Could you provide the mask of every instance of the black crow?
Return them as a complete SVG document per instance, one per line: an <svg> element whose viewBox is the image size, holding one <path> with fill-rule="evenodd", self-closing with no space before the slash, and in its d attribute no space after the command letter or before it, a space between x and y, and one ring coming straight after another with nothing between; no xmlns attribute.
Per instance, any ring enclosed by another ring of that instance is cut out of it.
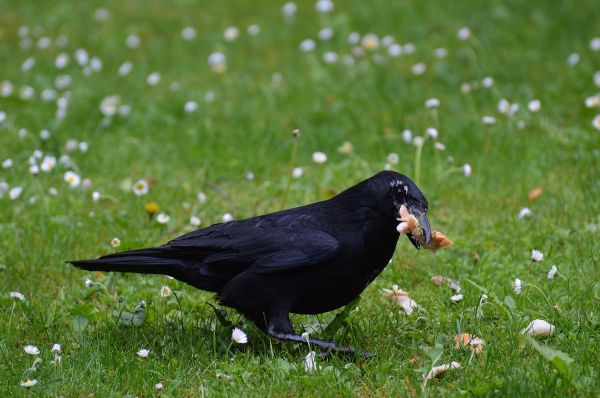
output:
<svg viewBox="0 0 600 398"><path fill-rule="evenodd" d="M405 206L411 214L415 215L423 228L423 238L428 244L431 234L426 216L428 202L417 186L407 176L391 171L383 171L328 200L243 220L217 224L185 234L162 246L111 254L95 260L71 261L73 265L88 271L112 271L167 275L203 290L215 292L220 303L237 310L268 334L280 340L303 342L302 337L294 332L289 314L317 314L331 311L347 304L357 297L388 264L395 250L399 235L396 229L401 205ZM309 343L322 349L349 353L354 351L329 341L310 339ZM407 234L413 245L419 250L420 241Z"/></svg>

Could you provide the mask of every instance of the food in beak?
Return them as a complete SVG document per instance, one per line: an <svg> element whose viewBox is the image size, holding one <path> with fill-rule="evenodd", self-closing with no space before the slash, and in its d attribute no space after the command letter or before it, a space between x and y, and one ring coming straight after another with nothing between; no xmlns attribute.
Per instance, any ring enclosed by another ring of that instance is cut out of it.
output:
<svg viewBox="0 0 600 398"><path fill-rule="evenodd" d="M419 244L427 249L435 251L449 246L454 243L442 233L435 230L431 231L431 239L427 242L425 235L424 230L416 216L410 213L406 207L403 204L400 209L400 222L397 227L397 231L402 234L407 234Z"/></svg>

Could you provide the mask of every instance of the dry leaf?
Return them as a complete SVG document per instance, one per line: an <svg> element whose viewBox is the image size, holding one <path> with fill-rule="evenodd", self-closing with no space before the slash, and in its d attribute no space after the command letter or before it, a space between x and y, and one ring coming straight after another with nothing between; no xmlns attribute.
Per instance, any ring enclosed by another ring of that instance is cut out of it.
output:
<svg viewBox="0 0 600 398"><path fill-rule="evenodd" d="M480 339L476 336L466 333L462 333L462 334L454 336L455 346L456 349L464 347L468 347L471 351L478 354L478 353L482 352L485 341Z"/></svg>
<svg viewBox="0 0 600 398"><path fill-rule="evenodd" d="M540 187L536 187L536 188L529 192L528 197L529 200L532 201L538 198L543 192L542 188Z"/></svg>
<svg viewBox="0 0 600 398"><path fill-rule="evenodd" d="M429 380L440 375L444 373L450 369L458 369L461 367L460 363L456 362L450 362L452 363L433 367L427 374L425 378L425 380Z"/></svg>

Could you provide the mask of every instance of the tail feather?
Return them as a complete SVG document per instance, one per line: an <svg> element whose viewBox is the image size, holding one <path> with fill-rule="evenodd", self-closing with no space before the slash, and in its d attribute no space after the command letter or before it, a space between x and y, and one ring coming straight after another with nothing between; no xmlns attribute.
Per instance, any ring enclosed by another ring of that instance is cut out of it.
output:
<svg viewBox="0 0 600 398"><path fill-rule="evenodd" d="M84 260L68 261L73 265L81 269L91 271L100 271L107 272L111 271L153 274L165 274L169 275L178 273L182 266L190 265L188 260L174 259L169 257L167 250L160 248L149 248L144 249L128 251L107 255L95 260Z"/></svg>

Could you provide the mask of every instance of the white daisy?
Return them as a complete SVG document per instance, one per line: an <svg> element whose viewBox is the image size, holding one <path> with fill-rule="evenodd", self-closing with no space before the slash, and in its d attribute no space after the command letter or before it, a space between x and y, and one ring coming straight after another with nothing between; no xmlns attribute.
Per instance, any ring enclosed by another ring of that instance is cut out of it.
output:
<svg viewBox="0 0 600 398"><path fill-rule="evenodd" d="M457 37L461 40L466 40L471 37L471 32L469 28L465 26L464 26L460 28L457 33Z"/></svg>
<svg viewBox="0 0 600 398"><path fill-rule="evenodd" d="M131 71L133 67L133 65L131 62L127 61L121 64L118 70L118 74L121 76L125 76L129 74Z"/></svg>
<svg viewBox="0 0 600 398"><path fill-rule="evenodd" d="M323 59L325 63L329 64L333 64L337 62L338 60L338 54L332 51L328 51L323 54Z"/></svg>
<svg viewBox="0 0 600 398"><path fill-rule="evenodd" d="M98 202L100 200L101 196L101 194L99 192L95 191L92 194L92 199L94 202Z"/></svg>
<svg viewBox="0 0 600 398"><path fill-rule="evenodd" d="M110 242L112 247L115 248L119 247L121 243L120 239L118 237L114 237Z"/></svg>
<svg viewBox="0 0 600 398"><path fill-rule="evenodd" d="M151 86L155 86L160 82L161 76L159 72L154 72L149 75L148 75L146 79L146 83Z"/></svg>
<svg viewBox="0 0 600 398"><path fill-rule="evenodd" d="M197 195L197 197L198 201L202 203L206 202L207 198L206 194L203 192L199 192Z"/></svg>
<svg viewBox="0 0 600 398"><path fill-rule="evenodd" d="M315 5L315 10L320 13L328 13L332 12L334 8L334 4L333 1L329 0L318 0Z"/></svg>
<svg viewBox="0 0 600 398"><path fill-rule="evenodd" d="M239 37L240 32L239 28L238 28L234 26L226 28L223 35L225 40L229 42L233 41Z"/></svg>
<svg viewBox="0 0 600 398"><path fill-rule="evenodd" d="M13 292L9 292L9 296L14 299L17 300L22 301L26 301L26 300L25 296L21 293L17 291L11 291Z"/></svg>
<svg viewBox="0 0 600 398"><path fill-rule="evenodd" d="M531 259L536 262L539 262L543 260L544 256L544 255L541 251L533 249L531 253Z"/></svg>
<svg viewBox="0 0 600 398"><path fill-rule="evenodd" d="M158 390L162 390L164 386L162 382L158 382L160 383L155 384L155 388Z"/></svg>
<svg viewBox="0 0 600 398"><path fill-rule="evenodd" d="M239 344L245 344L248 342L248 338L245 332L240 329L236 327L236 328L233 329L231 339L232 337L232 340Z"/></svg>
<svg viewBox="0 0 600 398"><path fill-rule="evenodd" d="M539 112L541 108L541 101L537 99L533 99L535 100L531 100L528 104L528 108L530 112Z"/></svg>
<svg viewBox="0 0 600 398"><path fill-rule="evenodd" d="M187 101L184 106L184 110L186 113L190 113L195 112L198 108L199 107L197 102L195 101Z"/></svg>
<svg viewBox="0 0 600 398"><path fill-rule="evenodd" d="M49 130L45 129L42 129L39 135L42 140L46 140L50 138L51 134Z"/></svg>
<svg viewBox="0 0 600 398"><path fill-rule="evenodd" d="M54 343L51 349L52 354L53 353L61 353L62 349L61 345L57 343Z"/></svg>
<svg viewBox="0 0 600 398"><path fill-rule="evenodd" d="M371 51L377 50L379 48L380 42L378 36L372 33L367 33L369 34L364 35L361 41L361 44L364 49Z"/></svg>
<svg viewBox="0 0 600 398"><path fill-rule="evenodd" d="M514 288L514 290L517 295L522 293L522 282L519 278L515 279L513 284Z"/></svg>
<svg viewBox="0 0 600 398"><path fill-rule="evenodd" d="M324 41L328 41L329 40L333 37L334 33L333 29L330 27L325 27L318 32L318 36L320 40Z"/></svg>
<svg viewBox="0 0 600 398"><path fill-rule="evenodd" d="M442 59L447 57L448 53L448 51L444 48L436 48L434 51L434 56L439 59Z"/></svg>
<svg viewBox="0 0 600 398"><path fill-rule="evenodd" d="M433 140L437 139L438 135L438 130L434 128L431 127L426 129L426 135L430 138L435 139Z"/></svg>
<svg viewBox="0 0 600 398"><path fill-rule="evenodd" d="M463 299L463 295L462 294L458 294L450 297L450 299L453 303L457 303L459 302Z"/></svg>
<svg viewBox="0 0 600 398"><path fill-rule="evenodd" d="M172 292L172 291L169 287L165 285L166 286L162 286L160 290L160 295L165 298L171 296Z"/></svg>
<svg viewBox="0 0 600 398"><path fill-rule="evenodd" d="M580 57L578 53L571 53L567 59L567 64L570 66L574 66L578 64L580 60Z"/></svg>
<svg viewBox="0 0 600 398"><path fill-rule="evenodd" d="M292 176L295 178L299 178L301 177L303 173L303 169L300 167L295 167L292 171Z"/></svg>
<svg viewBox="0 0 600 398"><path fill-rule="evenodd" d="M470 177L472 173L472 169L471 165L467 163L468 164L464 164L462 168L463 173L466 177Z"/></svg>
<svg viewBox="0 0 600 398"><path fill-rule="evenodd" d="M56 165L57 161L56 157L52 156L45 156L43 161L42 162L40 167L42 171L47 172L51 171Z"/></svg>
<svg viewBox="0 0 600 398"><path fill-rule="evenodd" d="M558 270L556 265L553 265L547 273L547 277L548 279L552 279L558 274Z"/></svg>
<svg viewBox="0 0 600 398"><path fill-rule="evenodd" d="M12 159L8 158L9 159L5 159L2 163L2 168L4 169L8 169L12 168L14 163Z"/></svg>
<svg viewBox="0 0 600 398"><path fill-rule="evenodd" d="M220 52L215 52L211 54L210 54L208 58L208 63L212 70L216 73L221 73L225 72L226 68L226 57L224 53Z"/></svg>
<svg viewBox="0 0 600 398"><path fill-rule="evenodd" d="M261 30L260 26L255 24L254 24L247 26L247 33L251 36L257 36L259 33L260 35Z"/></svg>
<svg viewBox="0 0 600 398"><path fill-rule="evenodd" d="M585 100L585 105L587 108L600 107L600 94L596 94L596 95L588 97Z"/></svg>
<svg viewBox="0 0 600 398"><path fill-rule="evenodd" d="M148 193L149 188L148 184L146 180L140 179L134 183L132 188L133 192L136 196L140 196L144 195Z"/></svg>
<svg viewBox="0 0 600 398"><path fill-rule="evenodd" d="M413 75L418 76L424 74L426 70L426 65L423 63L416 63L418 64L414 64L411 68L411 71Z"/></svg>
<svg viewBox="0 0 600 398"><path fill-rule="evenodd" d="M60 69L64 69L68 64L70 59L68 54L64 53L59 53L55 59L55 64L56 68Z"/></svg>
<svg viewBox="0 0 600 398"><path fill-rule="evenodd" d="M75 51L75 57L76 61L80 66L84 66L88 63L89 59L89 55L87 51L82 48L80 48Z"/></svg>
<svg viewBox="0 0 600 398"><path fill-rule="evenodd" d="M139 47L141 41L140 37L134 34L130 34L126 39L126 46L133 49Z"/></svg>
<svg viewBox="0 0 600 398"><path fill-rule="evenodd" d="M414 44L412 43L406 43L402 48L402 52L406 54L412 54L415 52L416 48Z"/></svg>
<svg viewBox="0 0 600 398"><path fill-rule="evenodd" d="M161 224L165 224L169 222L170 220L170 216L165 213L161 213L157 215L156 220L157 222Z"/></svg>
<svg viewBox="0 0 600 398"><path fill-rule="evenodd" d="M348 35L347 39L348 43L352 45L355 45L359 43L361 38L361 35L357 32L352 32Z"/></svg>
<svg viewBox="0 0 600 398"><path fill-rule="evenodd" d="M326 162L327 160L327 155L324 153L319 151L312 153L312 159L315 163L320 164L322 164Z"/></svg>
<svg viewBox="0 0 600 398"><path fill-rule="evenodd" d="M412 141L412 131L407 129L404 129L402 133L402 137L403 141L407 143L411 143Z"/></svg>
<svg viewBox="0 0 600 398"><path fill-rule="evenodd" d="M35 379L28 379L24 381L22 381L20 382L20 386L26 388L30 388L36 385L39 382Z"/></svg>
<svg viewBox="0 0 600 398"><path fill-rule="evenodd" d="M388 55L390 55L392 57L397 57L401 55L403 51L401 45L395 43L389 46L387 52L388 50Z"/></svg>
<svg viewBox="0 0 600 398"><path fill-rule="evenodd" d="M488 76L483 78L481 83L483 87L488 88L492 87L494 83L494 81L492 77Z"/></svg>
<svg viewBox="0 0 600 398"><path fill-rule="evenodd" d="M491 116L483 116L481 120L482 122L483 123L487 125L491 125L496 123L496 121L495 117Z"/></svg>
<svg viewBox="0 0 600 398"><path fill-rule="evenodd" d="M33 345L27 345L23 347L24 351L29 355L36 356L40 354L40 352L39 348Z"/></svg>
<svg viewBox="0 0 600 398"><path fill-rule="evenodd" d="M300 44L300 50L304 52L310 52L314 50L316 46L315 42L311 39L304 39Z"/></svg>
<svg viewBox="0 0 600 398"><path fill-rule="evenodd" d="M182 38L187 41L193 40L196 37L197 33L195 28L191 27L186 27L182 30L181 34Z"/></svg>
<svg viewBox="0 0 600 398"><path fill-rule="evenodd" d="M199 217L195 216L191 216L189 221L191 226L197 227L201 225L201 219Z"/></svg>
<svg viewBox="0 0 600 398"><path fill-rule="evenodd" d="M425 140L424 139L423 137L419 136L415 136L412 141L413 145L419 147L423 145Z"/></svg>
<svg viewBox="0 0 600 398"><path fill-rule="evenodd" d="M113 117L117 112L120 101L120 97L116 95L106 96L101 102L100 105L100 110L103 115L107 117Z"/></svg>
<svg viewBox="0 0 600 398"><path fill-rule="evenodd" d="M600 115L596 115L593 120L592 123L593 127L598 130L600 130Z"/></svg>
<svg viewBox="0 0 600 398"><path fill-rule="evenodd" d="M439 151L444 151L446 147L444 146L446 145L440 142L436 142L434 145L434 148Z"/></svg>
<svg viewBox="0 0 600 398"><path fill-rule="evenodd" d="M399 161L399 155L396 153L391 153L387 155L386 160L386 161L392 165L397 165Z"/></svg>
<svg viewBox="0 0 600 398"><path fill-rule="evenodd" d="M593 51L600 51L600 37L594 37L590 42L590 49Z"/></svg>
<svg viewBox="0 0 600 398"><path fill-rule="evenodd" d="M294 16L297 11L297 5L293 2L288 2L283 5L283 6L281 10L284 17L289 18Z"/></svg>
<svg viewBox="0 0 600 398"><path fill-rule="evenodd" d="M68 185L72 187L76 187L80 185L80 176L74 172L72 171L67 171L64 175L64 179L68 184Z"/></svg>
<svg viewBox="0 0 600 398"><path fill-rule="evenodd" d="M229 222L233 221L234 219L233 215L229 213L225 213L222 217L222 221L226 223Z"/></svg>
<svg viewBox="0 0 600 398"><path fill-rule="evenodd" d="M439 99L435 98L429 98L431 99L427 99L425 103L425 107L429 109L436 108L440 106L440 102Z"/></svg>
<svg viewBox="0 0 600 398"><path fill-rule="evenodd" d="M600 87L600 71L596 71L598 72L595 72L593 79L594 80L594 84L598 87Z"/></svg>
<svg viewBox="0 0 600 398"><path fill-rule="evenodd" d="M529 208L525 207L526 208L522 208L519 212L518 217L520 219L528 218L532 216L532 212Z"/></svg>
<svg viewBox="0 0 600 398"><path fill-rule="evenodd" d="M140 349L137 353L138 356L142 358L147 358L150 352L150 350L146 349Z"/></svg>

